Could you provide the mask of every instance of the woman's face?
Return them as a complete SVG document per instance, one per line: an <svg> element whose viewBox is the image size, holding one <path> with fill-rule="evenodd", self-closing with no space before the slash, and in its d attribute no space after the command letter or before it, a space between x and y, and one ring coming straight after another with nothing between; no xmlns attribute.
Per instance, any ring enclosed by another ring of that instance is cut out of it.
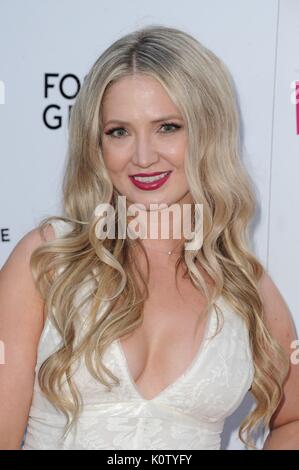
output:
<svg viewBox="0 0 299 470"><path fill-rule="evenodd" d="M113 185L121 195L126 196L127 203L142 204L148 209L151 203L160 204L165 203L169 206L175 203L183 203L192 202L184 169L184 161L187 151L187 128L178 109L171 100L160 83L154 78L141 74L128 77L124 77L112 84L105 94L102 105L102 124L103 128L102 143L102 150L105 163ZM154 181L150 184L143 180L141 184L132 177L141 173L147 175L156 172L170 172L169 176L157 183Z"/></svg>

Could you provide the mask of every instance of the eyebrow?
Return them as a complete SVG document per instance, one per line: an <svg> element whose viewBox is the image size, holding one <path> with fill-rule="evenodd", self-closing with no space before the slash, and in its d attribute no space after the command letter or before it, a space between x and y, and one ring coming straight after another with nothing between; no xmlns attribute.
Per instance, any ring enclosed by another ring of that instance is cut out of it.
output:
<svg viewBox="0 0 299 470"><path fill-rule="evenodd" d="M158 119L151 121L151 123L157 123L163 121L165 121L171 119L176 119L183 120L181 119L183 118L178 115L166 115L168 116L161 117ZM118 119L112 119L108 121L107 121L105 125L107 125L111 123L119 123L127 125L131 123Z"/></svg>

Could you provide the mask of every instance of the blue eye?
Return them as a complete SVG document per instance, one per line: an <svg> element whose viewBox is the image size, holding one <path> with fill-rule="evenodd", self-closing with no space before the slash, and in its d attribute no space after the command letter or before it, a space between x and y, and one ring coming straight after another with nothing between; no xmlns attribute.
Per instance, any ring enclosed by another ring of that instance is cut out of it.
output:
<svg viewBox="0 0 299 470"><path fill-rule="evenodd" d="M106 133L106 135L110 135L109 136L119 138L123 136L121 136L113 135L113 134L115 131L124 130L123 128L114 128L110 130Z"/></svg>
<svg viewBox="0 0 299 470"><path fill-rule="evenodd" d="M176 128L174 130L181 128L181 126L174 123L165 123L161 126L164 127L172 127ZM170 132L165 132L168 133Z"/></svg>
<svg viewBox="0 0 299 470"><path fill-rule="evenodd" d="M106 132L106 135L108 135L115 138L120 138L124 136L125 135L115 135L114 133L117 131L125 131L125 129L121 127L115 127ZM170 127L175 128L169 131L171 132L161 132L167 134L181 128L181 126L177 124L170 122L168 123L163 123L161 127L161 128L166 127Z"/></svg>

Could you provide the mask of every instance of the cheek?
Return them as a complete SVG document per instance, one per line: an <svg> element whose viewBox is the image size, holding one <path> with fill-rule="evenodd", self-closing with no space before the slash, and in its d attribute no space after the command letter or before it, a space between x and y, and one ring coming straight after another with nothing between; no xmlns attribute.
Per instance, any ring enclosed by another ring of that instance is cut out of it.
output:
<svg viewBox="0 0 299 470"><path fill-rule="evenodd" d="M102 148L102 152L104 161L107 169L108 169L108 171L116 173L122 171L126 165L127 164L127 160L123 152L121 152L104 145Z"/></svg>
<svg viewBox="0 0 299 470"><path fill-rule="evenodd" d="M185 138L179 138L181 139L173 140L175 141L165 143L165 147L163 153L163 154L168 156L168 157L172 162L174 166L179 167L183 166L184 160L187 153L187 143Z"/></svg>

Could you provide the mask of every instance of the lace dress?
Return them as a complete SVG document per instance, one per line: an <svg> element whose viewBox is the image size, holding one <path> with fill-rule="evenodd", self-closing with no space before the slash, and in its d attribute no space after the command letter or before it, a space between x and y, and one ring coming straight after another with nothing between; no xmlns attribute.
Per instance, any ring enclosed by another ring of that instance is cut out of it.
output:
<svg viewBox="0 0 299 470"><path fill-rule="evenodd" d="M119 340L114 341L106 350L103 357L104 364L120 379L120 384L113 387L111 391L92 377L85 364L84 360L80 359L73 377L82 395L84 407L76 426L68 435L65 440L61 440L66 419L42 394L37 379L37 373L42 362L62 344L58 332L48 318L39 341L33 397L23 446L23 450L48 449L96 449L131 450L140 449L187 450L208 449L219 450L221 445L221 436L225 419L233 413L241 403L252 383L254 374L254 368L247 327L243 319L220 297L217 302L224 315L224 322L221 332L210 340L217 326L217 317L215 309L211 309L207 321L204 338L192 362L182 375L152 399L145 399L139 392L131 376L123 349ZM68 224L63 221L52 222L57 238L68 231ZM79 289L76 294L79 302L83 292Z"/></svg>

